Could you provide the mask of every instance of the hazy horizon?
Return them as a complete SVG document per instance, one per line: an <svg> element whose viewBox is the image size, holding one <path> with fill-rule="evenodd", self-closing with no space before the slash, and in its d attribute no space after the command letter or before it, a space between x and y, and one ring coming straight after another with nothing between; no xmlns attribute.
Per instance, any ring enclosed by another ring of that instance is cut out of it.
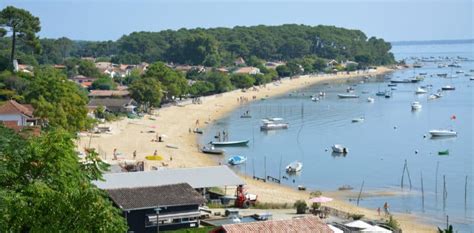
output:
<svg viewBox="0 0 474 233"><path fill-rule="evenodd" d="M147 31L154 32L171 29L176 30L183 28L205 28L266 25L297 24L303 24L312 26L321 25L330 25L363 31L368 37L373 36L379 37L391 42L406 41L463 40L474 38L473 27L473 3L468 0L457 0L448 2L420 0L411 1L403 0L383 2L379 0L369 0L361 1L351 0L328 2L330 1L301 1L297 2L277 1L261 1L256 2L244 1L193 1L183 0L171 2L167 1L131 1L121 0L117 1L105 0L96 1L60 0L30 0L20 1L4 0L0 5L0 9L10 5L28 10L34 15L40 18L42 29L38 36L45 38L54 38L67 37L74 40L87 40L91 41L118 40L121 36L140 31Z"/></svg>

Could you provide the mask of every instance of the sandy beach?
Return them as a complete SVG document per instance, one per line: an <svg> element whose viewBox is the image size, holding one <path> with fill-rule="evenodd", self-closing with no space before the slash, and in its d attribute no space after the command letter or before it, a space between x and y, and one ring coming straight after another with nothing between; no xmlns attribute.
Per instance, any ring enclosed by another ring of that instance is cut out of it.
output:
<svg viewBox="0 0 474 233"><path fill-rule="evenodd" d="M244 92L238 90L218 95L201 98L202 104L181 104L177 106L166 107L155 111L153 115L147 115L140 119L124 119L107 124L111 129L111 133L90 136L82 135L77 143L79 148L89 147L96 148L102 158L108 161L112 160L114 148L120 154L119 159L133 159L132 155L136 150L136 160L143 161L147 155L152 155L155 150L164 157L163 161L145 161L145 170L149 170L153 166L184 167L194 167L216 165L213 159L208 155L199 152L197 142L198 135L188 131L197 127L205 130L206 125L224 116L244 103L237 100L241 97L252 101L253 97L257 100L266 97L270 97L283 94L309 85L337 81L343 81L351 78L369 75L373 76L392 71L388 68L380 67L375 71L370 73L361 73L315 76L303 76L292 79L285 79L277 84L271 83L257 89ZM298 191L289 187L254 180L248 177L242 176L247 183L246 187L247 191L258 195L259 201L264 202L293 203L298 199L308 200L309 192ZM381 219L376 210L371 210L359 207L344 200L347 196L340 192L325 192L324 195L334 197L335 201L327 203L326 205L346 212L363 214L370 219ZM422 224L418 221L415 215L403 214L394 214L404 232L436 232L436 227ZM157 135L161 135L165 142L156 142ZM177 146L177 149L168 147L167 145Z"/></svg>

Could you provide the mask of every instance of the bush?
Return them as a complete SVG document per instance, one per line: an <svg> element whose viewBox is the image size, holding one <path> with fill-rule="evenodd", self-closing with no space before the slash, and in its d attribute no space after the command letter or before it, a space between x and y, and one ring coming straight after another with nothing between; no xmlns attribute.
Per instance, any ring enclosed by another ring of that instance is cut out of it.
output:
<svg viewBox="0 0 474 233"><path fill-rule="evenodd" d="M399 229L399 224L397 220L392 217L394 216L390 216L386 223L387 225L396 230Z"/></svg>
<svg viewBox="0 0 474 233"><path fill-rule="evenodd" d="M290 205L287 203L274 203L260 202L256 202L254 206L251 206L251 208L258 209L285 209L289 208Z"/></svg>
<svg viewBox="0 0 474 233"><path fill-rule="evenodd" d="M359 220L363 218L365 216L362 214L351 214L350 213L349 218L352 218L354 220Z"/></svg>
<svg viewBox="0 0 474 233"><path fill-rule="evenodd" d="M298 214L304 214L306 211L307 205L305 201L303 200L299 200L294 203L294 208L296 208L297 215Z"/></svg>

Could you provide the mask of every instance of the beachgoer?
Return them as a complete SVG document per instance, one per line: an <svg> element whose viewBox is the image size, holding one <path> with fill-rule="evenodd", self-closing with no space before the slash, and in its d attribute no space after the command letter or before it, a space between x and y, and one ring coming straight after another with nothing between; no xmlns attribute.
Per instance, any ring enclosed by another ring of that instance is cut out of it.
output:
<svg viewBox="0 0 474 233"><path fill-rule="evenodd" d="M380 216L380 212L381 210L379 206L377 209L378 216Z"/></svg>
<svg viewBox="0 0 474 233"><path fill-rule="evenodd" d="M172 162L173 158L170 154L170 162L171 160Z"/></svg>
<svg viewBox="0 0 474 233"><path fill-rule="evenodd" d="M157 150L155 150L153 155L156 156L157 154Z"/></svg>
<svg viewBox="0 0 474 233"><path fill-rule="evenodd" d="M113 159L116 160L117 160L117 150L118 149L114 148L113 153Z"/></svg>
<svg viewBox="0 0 474 233"><path fill-rule="evenodd" d="M385 214L387 217L390 213L389 212L389 206L387 202L385 202L383 207L384 207Z"/></svg>
<svg viewBox="0 0 474 233"><path fill-rule="evenodd" d="M136 153L137 154L136 150L134 150L133 154L133 158L135 161L136 157Z"/></svg>

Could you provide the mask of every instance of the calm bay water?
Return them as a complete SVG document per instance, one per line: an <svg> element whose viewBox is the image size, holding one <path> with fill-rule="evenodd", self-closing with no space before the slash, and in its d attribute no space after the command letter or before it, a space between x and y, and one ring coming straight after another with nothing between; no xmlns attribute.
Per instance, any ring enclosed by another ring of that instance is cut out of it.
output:
<svg viewBox="0 0 474 233"><path fill-rule="evenodd" d="M226 130L230 134L229 140L251 139L248 147L226 148L226 156L214 156L217 162L225 163L231 155L241 155L249 157L247 163L234 168L236 171L260 177L268 175L278 178L285 175L284 166L297 159L303 163L303 172L282 182L291 186L304 185L310 189L332 191L343 185L350 185L358 190L364 180L364 190L372 191L376 190L401 191L400 183L405 160L407 160L412 186L411 192L409 182L405 173L405 188L399 196L364 198L359 205L374 209L382 206L385 201L389 203L392 211L417 214L428 222L442 226L448 214L450 221L459 232L474 232L474 189L473 135L474 129L473 116L474 82L463 74L458 74L458 78L450 79L436 77L437 73L455 73L458 69L474 75L470 70L474 68L474 44L454 44L452 45L434 45L394 46L393 51L397 59L415 56L420 57L457 56L468 57L471 61L461 62L462 68L438 68L436 63L427 63L421 68L415 70L416 73L427 72L428 74L424 81L418 84L398 84L397 90L394 89L392 98L376 97L375 92L391 89L387 85L391 78L410 78L415 74L413 69L400 70L360 84L361 79L354 81L312 86L281 96L243 106L224 118L209 126L200 140L203 144L211 141L218 131ZM289 129L269 132L260 132L261 119L268 117L283 117L290 125ZM458 133L458 137L446 139L430 139L427 132L432 129L453 127ZM428 100L428 95L445 85L455 85L456 91L444 92L442 99ZM353 85L360 99L338 99L337 94L344 93L347 87ZM334 144L341 144L349 148L347 156L332 155L330 147ZM420 85L434 85L427 95L415 95L416 88ZM320 102L312 102L309 96L321 92L326 92L326 96ZM443 186L443 176L445 176L448 195L444 209L442 196ZM410 106L413 101L418 101L424 106L420 111L412 112ZM421 174L424 182L425 201L423 207L421 192ZM248 109L253 117L249 119L241 119L240 115ZM447 149L451 152L449 156L438 156L438 151ZM351 118L364 117L365 121L361 123L352 123ZM468 175L467 196L467 203L465 203L465 179ZM369 96L376 98L374 103L366 102ZM435 174L439 162L438 178ZM452 115L456 116L455 120L450 119Z"/></svg>

